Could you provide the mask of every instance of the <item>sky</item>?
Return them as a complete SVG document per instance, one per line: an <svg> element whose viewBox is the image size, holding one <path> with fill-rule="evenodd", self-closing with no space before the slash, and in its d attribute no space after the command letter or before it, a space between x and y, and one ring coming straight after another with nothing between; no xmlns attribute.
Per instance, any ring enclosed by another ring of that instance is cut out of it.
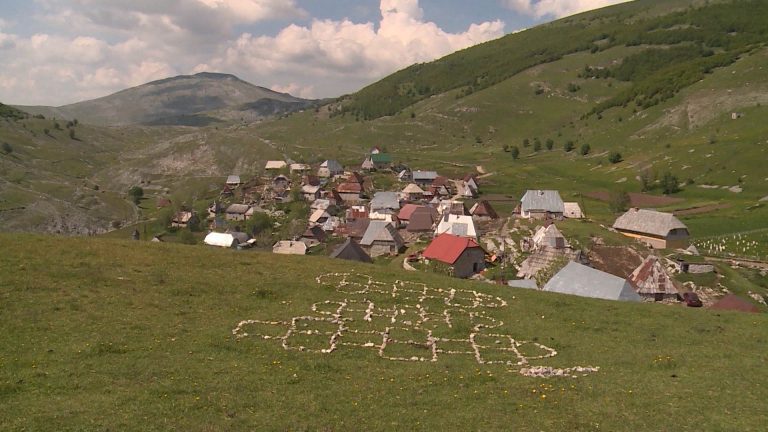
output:
<svg viewBox="0 0 768 432"><path fill-rule="evenodd" d="M254 84L306 98L334 97L353 92L413 63L428 62L458 50L545 22L584 11L619 3L627 0L225 0L0 0L0 101L7 104L58 106L103 96L157 79L205 71L230 73Z"/></svg>

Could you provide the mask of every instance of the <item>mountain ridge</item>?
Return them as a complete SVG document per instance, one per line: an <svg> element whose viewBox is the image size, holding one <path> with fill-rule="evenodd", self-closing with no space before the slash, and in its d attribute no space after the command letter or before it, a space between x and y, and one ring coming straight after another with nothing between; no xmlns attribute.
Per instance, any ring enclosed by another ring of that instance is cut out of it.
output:
<svg viewBox="0 0 768 432"><path fill-rule="evenodd" d="M286 93L282 93L249 83L232 74L201 72L193 75L180 75L153 81L126 89L98 98L57 107L37 106L14 106L29 113L69 120L77 119L84 123L103 126L124 126L134 124L157 125L190 125L199 126L219 122L234 116L226 115L226 111L245 111L242 115L253 121L283 114L315 105L318 101L299 98ZM174 119L186 119L180 123Z"/></svg>

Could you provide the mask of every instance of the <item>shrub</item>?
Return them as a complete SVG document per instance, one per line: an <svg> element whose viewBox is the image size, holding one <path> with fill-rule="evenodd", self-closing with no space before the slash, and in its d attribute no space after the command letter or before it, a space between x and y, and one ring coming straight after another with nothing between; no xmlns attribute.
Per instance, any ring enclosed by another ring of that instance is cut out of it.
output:
<svg viewBox="0 0 768 432"><path fill-rule="evenodd" d="M554 142L551 138L546 140L546 146L547 150L552 150L554 146Z"/></svg>
<svg viewBox="0 0 768 432"><path fill-rule="evenodd" d="M519 148L517 146L513 146L512 148L511 146L510 152L513 159L518 159L520 152Z"/></svg>
<svg viewBox="0 0 768 432"><path fill-rule="evenodd" d="M568 140L564 145L564 151L567 152L571 152L575 147L574 142L570 140Z"/></svg>
<svg viewBox="0 0 768 432"><path fill-rule="evenodd" d="M588 155L591 149L590 145L586 143L582 145L580 149L580 153L583 157L584 156Z"/></svg>
<svg viewBox="0 0 768 432"><path fill-rule="evenodd" d="M615 164L620 162L623 160L622 155L618 152L613 152L609 153L608 159L610 163Z"/></svg>

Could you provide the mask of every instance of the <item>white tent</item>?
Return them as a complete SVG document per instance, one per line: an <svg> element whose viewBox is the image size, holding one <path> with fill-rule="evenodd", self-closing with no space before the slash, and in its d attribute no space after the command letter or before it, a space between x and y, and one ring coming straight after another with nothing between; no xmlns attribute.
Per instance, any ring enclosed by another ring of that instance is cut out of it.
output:
<svg viewBox="0 0 768 432"><path fill-rule="evenodd" d="M213 246L229 248L235 247L239 244L238 240L231 234L225 233L210 232L204 239L204 243L208 245Z"/></svg>

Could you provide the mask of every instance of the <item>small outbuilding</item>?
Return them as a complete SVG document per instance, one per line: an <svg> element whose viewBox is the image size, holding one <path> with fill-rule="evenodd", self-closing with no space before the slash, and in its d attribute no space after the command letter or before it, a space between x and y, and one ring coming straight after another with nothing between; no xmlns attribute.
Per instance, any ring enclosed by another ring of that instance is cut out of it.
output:
<svg viewBox="0 0 768 432"><path fill-rule="evenodd" d="M585 218L583 212L580 206L577 202L564 202L564 212L563 216L566 218L579 219Z"/></svg>

